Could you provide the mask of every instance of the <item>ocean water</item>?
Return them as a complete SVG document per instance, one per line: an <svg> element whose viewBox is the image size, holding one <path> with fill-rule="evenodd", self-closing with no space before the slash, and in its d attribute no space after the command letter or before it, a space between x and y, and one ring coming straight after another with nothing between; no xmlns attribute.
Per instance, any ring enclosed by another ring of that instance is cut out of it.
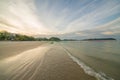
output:
<svg viewBox="0 0 120 80"><path fill-rule="evenodd" d="M87 74L94 76L99 80L120 80L120 41L65 41L60 43L63 48L65 49L68 54L73 60L74 61L82 67Z"/></svg>

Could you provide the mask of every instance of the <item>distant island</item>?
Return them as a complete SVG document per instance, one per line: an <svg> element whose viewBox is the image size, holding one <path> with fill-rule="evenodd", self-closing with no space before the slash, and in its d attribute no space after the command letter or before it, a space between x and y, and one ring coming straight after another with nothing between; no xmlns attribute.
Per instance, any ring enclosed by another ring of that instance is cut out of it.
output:
<svg viewBox="0 0 120 80"><path fill-rule="evenodd" d="M91 39L84 39L81 41L92 41L105 40L117 40L114 38L93 38Z"/></svg>
<svg viewBox="0 0 120 80"><path fill-rule="evenodd" d="M79 40L73 39L63 39L63 41L77 41Z"/></svg>

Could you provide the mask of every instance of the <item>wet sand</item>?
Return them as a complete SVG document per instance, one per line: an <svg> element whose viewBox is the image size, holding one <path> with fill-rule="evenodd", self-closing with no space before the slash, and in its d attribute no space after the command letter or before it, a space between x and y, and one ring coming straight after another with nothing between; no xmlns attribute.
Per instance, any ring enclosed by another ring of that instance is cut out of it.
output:
<svg viewBox="0 0 120 80"><path fill-rule="evenodd" d="M71 58L69 58L69 57L62 47L58 44L49 44L45 46L41 46L30 50L24 51L26 52L21 53L18 55L5 59L1 62L0 63L2 66L2 71L3 73L1 77L0 75L0 79L4 80L8 79L6 80L97 80L94 77L87 75L79 65L76 64L78 63L73 62Z"/></svg>
<svg viewBox="0 0 120 80"><path fill-rule="evenodd" d="M54 46L56 47L53 47L50 51L46 53L46 55L44 59L43 65L41 67L39 74L42 74L37 77L36 75L36 79L39 80L96 80L94 77L87 75L79 65L72 61L71 57L70 59L69 57L63 49L63 48L59 46Z"/></svg>
<svg viewBox="0 0 120 80"><path fill-rule="evenodd" d="M20 41L22 42L18 41L0 41L0 60L4 58L5 58L16 55L27 50L35 48L48 42L42 41Z"/></svg>

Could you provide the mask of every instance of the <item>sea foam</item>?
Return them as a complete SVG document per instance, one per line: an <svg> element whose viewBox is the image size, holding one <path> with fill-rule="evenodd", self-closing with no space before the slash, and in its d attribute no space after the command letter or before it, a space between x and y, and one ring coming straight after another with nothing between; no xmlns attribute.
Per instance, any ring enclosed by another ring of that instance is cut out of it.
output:
<svg viewBox="0 0 120 80"><path fill-rule="evenodd" d="M64 49L72 60L78 64L85 72L86 73L91 76L93 76L97 78L97 80L114 80L114 79L106 75L105 73L101 72L97 72L93 69L88 66L83 62L79 59L75 57L72 55L71 54L67 49L63 47Z"/></svg>

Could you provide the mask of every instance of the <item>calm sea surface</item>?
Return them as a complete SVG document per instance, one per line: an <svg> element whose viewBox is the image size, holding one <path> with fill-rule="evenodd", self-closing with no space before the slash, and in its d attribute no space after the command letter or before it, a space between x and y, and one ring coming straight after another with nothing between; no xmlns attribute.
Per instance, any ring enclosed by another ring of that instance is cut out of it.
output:
<svg viewBox="0 0 120 80"><path fill-rule="evenodd" d="M69 42L65 41L67 42L61 42L61 43L64 47L65 48L71 53L71 55L85 63L85 64L93 69L97 72L105 77L108 76L114 79L115 80L120 80L120 41L70 41L72 42L68 41Z"/></svg>

